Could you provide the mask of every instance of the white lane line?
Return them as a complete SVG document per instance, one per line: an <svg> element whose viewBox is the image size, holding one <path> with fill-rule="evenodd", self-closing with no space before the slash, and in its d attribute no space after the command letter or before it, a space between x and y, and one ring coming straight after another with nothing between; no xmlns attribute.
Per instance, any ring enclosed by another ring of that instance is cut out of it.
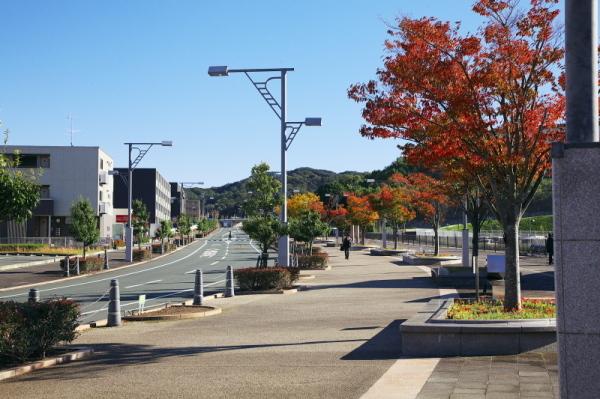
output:
<svg viewBox="0 0 600 399"><path fill-rule="evenodd" d="M206 240L201 246L189 254L183 257L164 264L141 270L122 274L115 276L84 282L57 287L45 289L40 289L39 292L51 291L80 286L119 278L138 274L166 267L195 255L197 253L207 244ZM5 296L0 296L0 299L11 298L15 297L28 295L28 290L22 293Z"/></svg>
<svg viewBox="0 0 600 399"><path fill-rule="evenodd" d="M143 283L132 285L124 287L126 289L137 287L148 284L150 284L163 281L164 280L158 279L160 280L155 280Z"/></svg>
<svg viewBox="0 0 600 399"><path fill-rule="evenodd" d="M212 266L217 264L218 263L220 262L218 261L214 261L216 262L212 262L210 265Z"/></svg>
<svg viewBox="0 0 600 399"><path fill-rule="evenodd" d="M249 244L256 252L260 254L262 252L260 251L253 245L252 240L251 239L249 242Z"/></svg>
<svg viewBox="0 0 600 399"><path fill-rule="evenodd" d="M220 259L223 260L227 259L226 258L226 256L224 256Z"/></svg>
<svg viewBox="0 0 600 399"><path fill-rule="evenodd" d="M166 297L171 296L185 292L193 291L193 289L186 289L167 294L147 299L147 302L158 299ZM121 308L133 305L138 305L138 300L126 303L120 305ZM82 316L87 314L96 313L100 311L107 310L108 308L109 307L105 307L100 309L93 311L82 313L81 314Z"/></svg>

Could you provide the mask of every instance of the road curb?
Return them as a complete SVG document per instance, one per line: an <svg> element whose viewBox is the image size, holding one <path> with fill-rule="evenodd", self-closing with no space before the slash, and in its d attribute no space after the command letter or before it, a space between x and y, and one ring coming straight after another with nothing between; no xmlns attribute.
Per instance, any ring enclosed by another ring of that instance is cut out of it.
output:
<svg viewBox="0 0 600 399"><path fill-rule="evenodd" d="M133 315L122 317L122 320L131 322L142 321L166 321L201 318L216 315L222 313L222 309L218 307L199 305L176 305L172 306L168 306L142 312L142 315ZM198 308L199 312L168 315L154 315L151 313L157 312L166 308L170 308L172 307L189 307Z"/></svg>
<svg viewBox="0 0 600 399"><path fill-rule="evenodd" d="M37 266L40 266L53 263L59 262L62 258L58 257L51 259L34 261L30 262L14 264L4 266L0 266L0 272L12 270L21 268Z"/></svg>
<svg viewBox="0 0 600 399"><path fill-rule="evenodd" d="M149 262L154 261L166 256L171 255L180 250L185 248L194 243L192 243L176 248L175 250L166 254L163 254L151 259L133 263L128 265L123 266L118 268L106 270L102 270L90 273L82 274L78 276L64 277L59 279L27 284L23 285L4 288L0 288L0 293L12 290L32 287L44 285L54 283L61 282L69 280L70 281L88 276L92 276L99 275L113 271L126 269L134 266L138 266L143 265ZM204 239L208 238L214 232L204 237Z"/></svg>
<svg viewBox="0 0 600 399"><path fill-rule="evenodd" d="M75 350L62 355L44 359L42 360L29 363L5 370L0 370L0 380L4 380L22 375L36 370L50 367L61 364L83 359L91 356L94 352L92 348L87 348L84 347L80 348L74 348Z"/></svg>

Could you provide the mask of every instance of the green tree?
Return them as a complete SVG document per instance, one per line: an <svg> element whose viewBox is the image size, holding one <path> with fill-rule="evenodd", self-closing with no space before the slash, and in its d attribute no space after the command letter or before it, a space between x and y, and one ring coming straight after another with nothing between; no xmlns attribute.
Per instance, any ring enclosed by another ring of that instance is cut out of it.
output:
<svg viewBox="0 0 600 399"><path fill-rule="evenodd" d="M290 217L288 225L288 233L295 241L299 241L308 244L309 254L312 254L313 240L319 236L322 236L326 234L329 228L328 224L322 221L319 213L312 211L305 211L296 217Z"/></svg>
<svg viewBox="0 0 600 399"><path fill-rule="evenodd" d="M189 238L189 236L191 232L191 221L189 216L184 214L182 214L178 217L177 224L177 225L179 233L182 237Z"/></svg>
<svg viewBox="0 0 600 399"><path fill-rule="evenodd" d="M146 206L141 200L137 199L132 202L132 225L134 234L137 238L139 250L141 247L142 241L145 235L148 231L148 226L149 214Z"/></svg>
<svg viewBox="0 0 600 399"><path fill-rule="evenodd" d="M276 214L275 209L280 203L280 199L278 193L281 186L279 181L274 178L269 172L269 167L266 163L262 163L253 167L247 186L252 193L244 205L244 209L249 218L242 224L242 230L248 234L250 238L258 242L262 252L260 266L266 267L268 256L268 250L277 240L279 236L285 233L285 228L281 224Z"/></svg>
<svg viewBox="0 0 600 399"><path fill-rule="evenodd" d="M172 223L170 220L164 220L160 222L160 227L156 230L155 237L160 239L161 241L161 253L164 252L164 240L167 239L171 238L173 236L172 229L173 228Z"/></svg>
<svg viewBox="0 0 600 399"><path fill-rule="evenodd" d="M72 232L75 239L83 243L83 257L86 258L86 250L88 246L98 241L100 237L100 233L96 213L88 199L81 197L71 205Z"/></svg>
<svg viewBox="0 0 600 399"><path fill-rule="evenodd" d="M20 222L30 218L34 209L39 201L39 185L35 183L35 174L25 172L16 168L19 163L19 153L12 154L0 154L0 222L8 221L12 220ZM4 143L6 146L8 139L8 129L4 133Z"/></svg>

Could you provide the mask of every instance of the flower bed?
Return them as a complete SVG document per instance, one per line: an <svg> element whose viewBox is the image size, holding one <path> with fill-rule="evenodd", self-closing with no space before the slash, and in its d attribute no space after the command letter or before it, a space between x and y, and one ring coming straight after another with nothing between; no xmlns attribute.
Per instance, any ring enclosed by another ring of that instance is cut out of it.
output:
<svg viewBox="0 0 600 399"><path fill-rule="evenodd" d="M0 302L0 366L11 366L35 359L44 358L52 348L60 342L72 342L76 336L77 320L79 316L79 307L74 301L62 299L34 303Z"/></svg>
<svg viewBox="0 0 600 399"><path fill-rule="evenodd" d="M502 301L494 300L484 300L478 301L462 300L456 299L453 304L448 310L447 315L448 319L461 320L488 320L519 319L531 319L556 318L556 305L554 300L544 299L523 299L522 304L522 310L508 311L504 310Z"/></svg>
<svg viewBox="0 0 600 399"><path fill-rule="evenodd" d="M104 263L104 258L99 256L91 256L93 257L79 258L79 263L80 273L84 273L92 271L97 271L102 270ZM74 272L76 265L76 261L77 257L69 258L69 263L71 272ZM60 260L60 266L63 271L65 270L65 259Z"/></svg>
<svg viewBox="0 0 600 399"><path fill-rule="evenodd" d="M328 254L323 252L318 253L313 253L313 255L297 255L298 263L298 268L303 269L325 269L327 266L328 258Z"/></svg>
<svg viewBox="0 0 600 399"><path fill-rule="evenodd" d="M116 239L115 241L114 239L112 245L113 249L117 249L123 247L125 247L126 244L125 244L124 240Z"/></svg>
<svg viewBox="0 0 600 399"><path fill-rule="evenodd" d="M133 251L133 255L132 257L134 262L137 262L145 260L151 259L152 255L151 250L147 249L134 249Z"/></svg>
<svg viewBox="0 0 600 399"><path fill-rule="evenodd" d="M234 277L238 284L241 291L252 291L273 290L291 288L293 283L299 278L299 270L295 268L269 267L264 268L247 268L234 270Z"/></svg>

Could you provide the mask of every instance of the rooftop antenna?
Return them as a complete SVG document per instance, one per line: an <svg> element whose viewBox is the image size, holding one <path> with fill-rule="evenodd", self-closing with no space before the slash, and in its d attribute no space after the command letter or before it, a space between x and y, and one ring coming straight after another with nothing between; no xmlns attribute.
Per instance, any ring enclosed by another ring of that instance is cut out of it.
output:
<svg viewBox="0 0 600 399"><path fill-rule="evenodd" d="M69 114L67 117L68 121L69 119L70 127L68 131L68 132L70 135L70 146L73 147L73 136L75 133L79 133L79 130L74 130L73 127L73 118L72 114Z"/></svg>

